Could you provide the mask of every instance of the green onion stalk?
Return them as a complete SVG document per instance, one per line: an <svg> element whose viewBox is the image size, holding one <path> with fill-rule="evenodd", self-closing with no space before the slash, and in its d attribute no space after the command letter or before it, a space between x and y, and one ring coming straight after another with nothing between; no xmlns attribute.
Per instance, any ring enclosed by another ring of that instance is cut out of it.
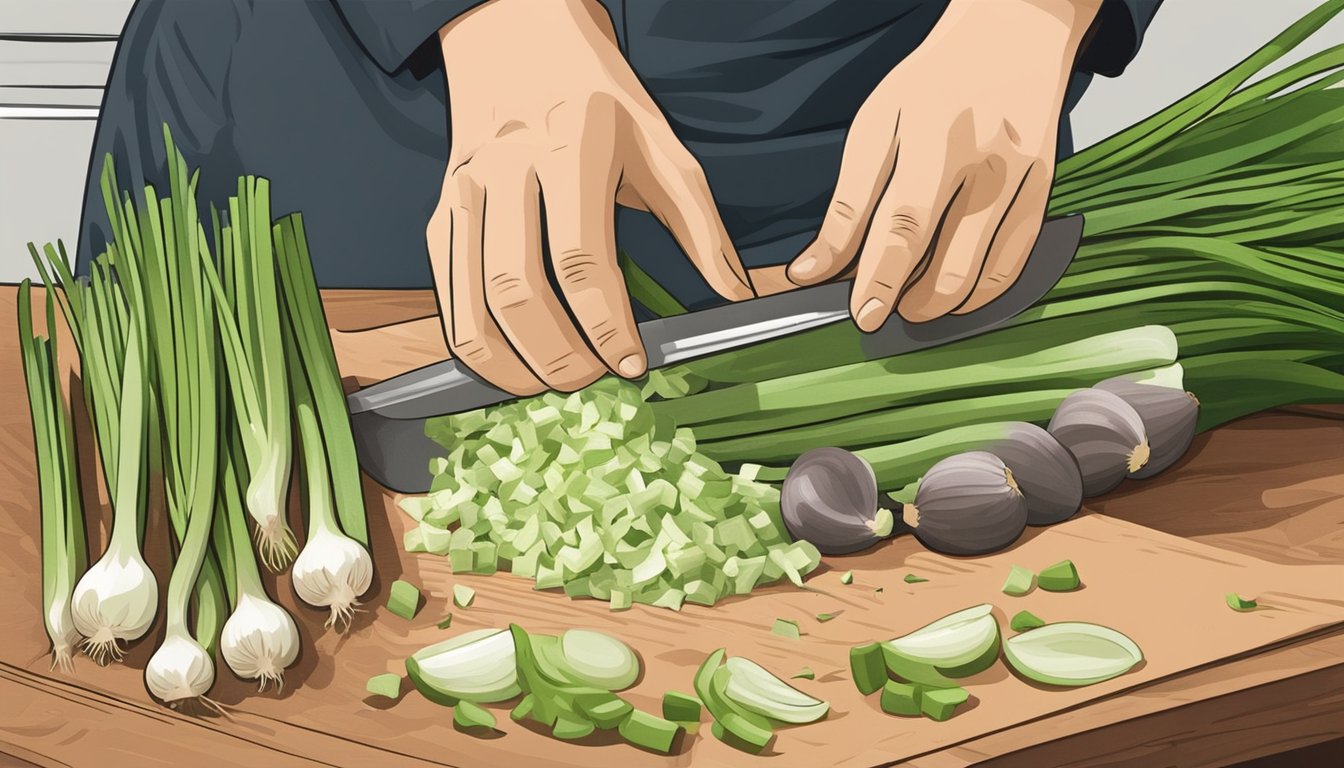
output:
<svg viewBox="0 0 1344 768"><path fill-rule="evenodd" d="M232 406L238 420L245 463L237 468L246 478L245 505L254 522L257 548L263 563L275 572L287 567L298 550L294 535L285 521L292 454L289 398L276 276L276 260L270 232L270 181L249 175L238 180L238 194L229 198L229 223L221 228L218 215L213 215L215 241L225 277L223 282L210 259L204 261L204 274L214 295Z"/></svg>
<svg viewBox="0 0 1344 768"><path fill-rule="evenodd" d="M368 548L368 529L353 435L322 305L313 274L301 215L295 214L279 220L272 229L280 270L284 343L287 357L293 362L287 370L303 460L301 473L307 517L307 539L292 568L292 581L296 595L307 604L330 611L327 627L348 627L359 598L370 589L374 566Z"/></svg>
<svg viewBox="0 0 1344 768"><path fill-rule="evenodd" d="M104 165L103 185L117 247L114 268L127 296L134 322L143 324L143 337L149 341L152 380L158 396L166 497L169 517L180 544L167 590L165 638L146 665L146 686L155 697L174 707L198 700L210 704L205 697L214 680L213 653L227 605L218 563L208 550L216 493L220 416L217 326L211 292L202 276L210 254L196 201L197 177L188 177L186 163L164 127L170 195L159 200L152 186L146 188L144 209L137 212L128 194L119 207L110 157ZM195 635L186 625L194 594L195 598Z"/></svg>
<svg viewBox="0 0 1344 768"><path fill-rule="evenodd" d="M25 279L20 285L18 299L19 341L32 422L40 492L43 607L44 622L52 647L52 668L72 672L72 655L81 639L72 616L72 592L86 562L86 542L74 437L60 388L53 289L48 286L46 314L48 337L35 336L32 325L31 282Z"/></svg>
<svg viewBox="0 0 1344 768"><path fill-rule="evenodd" d="M1158 325L1173 333L1181 376L1170 384L1190 389L1202 402L1198 429L1205 430L1264 408L1296 403L1344 401L1344 159L1344 88L1344 46L1336 46L1252 83L1269 66L1344 9L1344 0L1329 0L1212 82L1155 115L1059 163L1048 215L1085 214L1082 246L1068 272L1044 300L1001 329L974 338L886 359L867 360L853 324L840 324L665 369L659 374L698 382L683 396L653 401L656 412L695 430L702 452L724 463L767 463L761 479L778 479L789 462L809 446L832 445L873 453L883 491L900 488L919 474L913 462L892 458L916 450L924 467L967 441L960 429L1007 419L1045 423L1061 394L1122 372L1163 367L1162 360L1143 358L1141 338ZM638 300L641 281L627 280Z"/></svg>

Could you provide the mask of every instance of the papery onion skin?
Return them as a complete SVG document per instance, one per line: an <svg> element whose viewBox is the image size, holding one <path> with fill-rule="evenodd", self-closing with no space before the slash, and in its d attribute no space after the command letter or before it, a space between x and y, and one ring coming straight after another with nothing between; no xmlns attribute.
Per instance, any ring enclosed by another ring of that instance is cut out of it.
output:
<svg viewBox="0 0 1344 768"><path fill-rule="evenodd" d="M780 500L781 516L794 539L809 541L823 554L836 555L853 553L870 547L882 538L874 530L878 499L876 478L870 465L862 458L844 449L825 447L810 450L800 455L791 467L783 483Z"/></svg>
<svg viewBox="0 0 1344 768"><path fill-rule="evenodd" d="M1115 393L1090 387L1073 392L1060 403L1047 429L1076 459L1082 475L1084 496L1090 498L1102 495L1115 488L1129 474L1143 467L1148 458L1149 448L1142 420L1134 409Z"/></svg>
<svg viewBox="0 0 1344 768"><path fill-rule="evenodd" d="M1004 548L1016 541L1026 526L1027 506L1025 499L1013 481L1011 472L999 458L985 451L972 451L946 458L934 465L921 479L915 503L904 507L902 517L920 542L931 549L948 554L967 555L983 554Z"/></svg>
<svg viewBox="0 0 1344 768"><path fill-rule="evenodd" d="M1199 412L1199 403L1193 394L1180 389L1134 382L1122 377L1116 377L1099 383L1094 387L1114 393L1135 409L1142 421L1150 448L1150 455L1146 464L1128 476L1137 479L1144 479L1154 476L1178 462L1188 449L1195 435Z"/></svg>

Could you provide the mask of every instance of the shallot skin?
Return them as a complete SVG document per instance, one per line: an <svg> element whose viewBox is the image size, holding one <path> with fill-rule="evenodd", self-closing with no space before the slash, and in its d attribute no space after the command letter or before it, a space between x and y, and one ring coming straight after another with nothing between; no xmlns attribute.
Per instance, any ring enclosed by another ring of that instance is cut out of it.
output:
<svg viewBox="0 0 1344 768"><path fill-rule="evenodd" d="M1091 498L1105 494L1120 484L1127 475L1140 469L1147 462L1149 450L1143 423L1137 412L1118 395L1104 390L1091 388L1074 391L1059 405L1047 429L1076 459L1082 476L1084 497Z"/></svg>
<svg viewBox="0 0 1344 768"><path fill-rule="evenodd" d="M920 542L931 549L951 555L978 555L1000 550L1010 545L1022 534L1027 522L1027 503L1003 460L986 451L972 451L944 459L933 466L921 480L914 504L905 506L902 516Z"/></svg>
<svg viewBox="0 0 1344 768"><path fill-rule="evenodd" d="M1077 462L1072 454L1044 429L1028 422L1016 422L1009 427L1004 438L986 449L999 458L1012 471L1014 479L1026 500L1029 525L1049 525L1067 520L1080 510L1083 499L1083 478Z"/></svg>
<svg viewBox="0 0 1344 768"><path fill-rule="evenodd" d="M1095 387L1115 394L1134 408L1142 420L1150 447L1148 463L1128 476L1137 479L1144 479L1154 476L1178 462L1191 446L1196 429L1199 413L1199 401L1190 393L1180 389L1135 382L1121 376L1098 383Z"/></svg>
<svg viewBox="0 0 1344 768"><path fill-rule="evenodd" d="M875 533L871 524L876 516L878 495L876 478L870 465L862 458L844 449L827 447L808 450L794 462L783 484L780 503L782 517L793 538L811 542L822 554L833 555L849 554L868 548L882 538Z"/></svg>

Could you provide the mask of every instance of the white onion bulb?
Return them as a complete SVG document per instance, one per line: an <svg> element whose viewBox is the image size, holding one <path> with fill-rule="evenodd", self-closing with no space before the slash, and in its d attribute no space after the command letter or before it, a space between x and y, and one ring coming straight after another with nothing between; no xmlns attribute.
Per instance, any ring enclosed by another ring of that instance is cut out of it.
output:
<svg viewBox="0 0 1344 768"><path fill-rule="evenodd" d="M122 660L121 642L137 639L145 634L153 623L157 611L158 587L156 578L135 546L119 546L115 537L103 557L84 574L75 588L71 612L75 628L88 639L81 644L85 652L99 664Z"/></svg>
<svg viewBox="0 0 1344 768"><path fill-rule="evenodd" d="M283 684L283 671L298 658L299 638L296 624L287 612L264 596L244 591L240 595L237 605L223 627L220 645L221 652L230 669L241 678L260 681L260 689L264 690L268 683L275 683L278 690Z"/></svg>
<svg viewBox="0 0 1344 768"><path fill-rule="evenodd" d="M295 592L306 603L315 607L328 607L332 612L325 626L334 626L342 622L348 623L358 600L370 587L373 573L372 560L367 550L357 542L330 527L315 525L311 536L295 561L292 570L292 580Z"/></svg>
<svg viewBox="0 0 1344 768"><path fill-rule="evenodd" d="M203 697L213 684L215 673L213 660L203 647L182 629L174 629L170 627L168 635L150 659L145 670L145 680L147 688L155 697L172 706Z"/></svg>

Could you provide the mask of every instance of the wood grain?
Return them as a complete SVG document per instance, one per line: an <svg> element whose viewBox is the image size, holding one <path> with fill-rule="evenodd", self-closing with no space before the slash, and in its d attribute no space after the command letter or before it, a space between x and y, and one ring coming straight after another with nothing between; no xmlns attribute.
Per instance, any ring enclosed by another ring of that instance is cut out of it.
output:
<svg viewBox="0 0 1344 768"><path fill-rule="evenodd" d="M568 745L514 727L500 739L478 741L454 732L445 712L409 693L390 706L362 698L362 680L378 672L397 671L397 659L436 636L431 628L447 601L448 575L442 560L403 554L397 542L404 522L391 497L369 483L378 567L377 594L346 639L325 633L315 612L296 608L284 577L268 584L300 621L306 649L281 698L253 696L249 687L224 675L213 693L233 709L232 721L173 714L147 702L137 671L153 645L148 639L132 650L130 665L99 670L82 658L75 678L52 675L46 671L36 572L36 486L32 478L31 438L13 334L13 289L0 288L0 486L14 491L0 496L0 535L12 544L0 552L0 610L13 621L0 638L0 752L33 765L108 763L101 756L109 748L142 753L152 763L287 765L290 753L302 754L309 764L364 765L552 763L582 765L643 763L648 756L620 746ZM941 746L916 760L919 765L1005 764L1220 764L1327 739L1344 673L1344 638L1335 632L1170 677L1140 689ZM1150 526L1185 539L1287 565L1344 563L1344 424L1326 414L1271 413L1253 417L1200 438L1188 459L1158 480L1126 486L1094 506L1095 511ZM679 670L703 657L702 640L754 636L777 608L819 595L779 589L713 611L674 613L641 608L614 616L596 603L531 592L510 577L462 577L482 593L479 609L458 612L453 630L513 616L541 630L583 623L611 627L634 639L652 669ZM326 296L331 326L348 330L432 314L432 302L403 291L364 302L358 294ZM405 575L426 587L430 603L413 625L400 625L379 606L392 579ZM864 565L878 578L893 577L893 598L902 567L919 549L896 544L874 553ZM781 739L783 751L768 764L793 764L789 756L834 752L835 739L808 746L809 730L796 728ZM681 756L659 764L743 764L743 755L703 749L688 738ZM639 705L656 709L657 695L675 681L650 676L633 697ZM775 659L807 663L799 650L774 648ZM418 354L433 354L422 329L407 335L426 344ZM342 355L342 371L358 366Z"/></svg>

